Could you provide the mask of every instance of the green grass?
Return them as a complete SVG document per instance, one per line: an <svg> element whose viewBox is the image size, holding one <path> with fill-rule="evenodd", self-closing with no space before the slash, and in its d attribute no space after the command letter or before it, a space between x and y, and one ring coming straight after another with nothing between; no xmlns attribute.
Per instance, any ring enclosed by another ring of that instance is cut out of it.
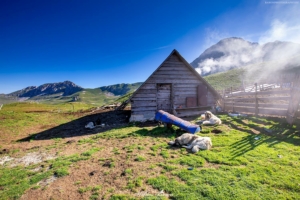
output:
<svg viewBox="0 0 300 200"><path fill-rule="evenodd" d="M61 177L69 175L69 168L72 164L82 160L86 160L90 158L93 153L94 153L100 150L96 148L94 148L86 152L90 152L88 154L84 154L80 155L75 154L70 156L64 156L57 158L53 160L49 160L44 162L44 168L49 167L49 171L35 172L30 171L35 166L29 166L25 168L20 167L8 168L0 166L0 188L2 188L0 191L0 199L12 199L19 198L23 194L25 190L33 186L40 181L54 175L57 177Z"/></svg>
<svg viewBox="0 0 300 200"><path fill-rule="evenodd" d="M108 199L199 199L300 199L300 176L299 160L300 154L300 137L297 124L292 126L286 124L285 119L256 117L230 117L226 115L219 115L224 124L217 126L203 126L203 131L197 135L207 136L212 139L213 146L211 150L202 150L194 154L183 148L168 147L167 142L174 139L176 134L181 132L175 127L169 129L162 127L148 127L142 128L130 125L89 136L79 140L76 147L81 149L77 154L66 156L58 154L56 159L45 161L37 165L32 165L25 167L9 167L8 165L0 166L0 199L17 199L27 190L31 188L37 191L42 190L36 183L54 175L60 178L76 170L76 163L80 161L88 166L92 161L104 170L102 180L113 182L112 177L118 177L122 174L122 181L126 181L121 189L105 186L105 182L97 183L102 186L84 185L84 180L72 183L74 187L78 187L78 193L86 193L90 199L96 199L104 196ZM1 140L7 133L16 135L24 129L36 125L42 116L45 126L59 116L53 113L47 117L40 113L22 112L17 109L26 110L35 108L26 108L21 106L13 111L1 110L0 116L5 118L0 122L0 131L5 130ZM63 153L65 139L52 139L51 145L45 146L45 150L52 145L51 150L58 150ZM147 192L148 187L156 189L157 193L146 197L128 195L128 190L135 194L143 191ZM102 147L92 147L93 145L106 143L119 144L106 151L101 151ZM43 164L43 169L36 172L31 170ZM73 119L56 119L58 124ZM216 128L223 132L218 134L213 133ZM82 152L82 149L89 145L92 146ZM22 154L20 150L11 154ZM164 191L164 195L158 196L160 191ZM19 127L13 124L14 119ZM14 134L13 127L18 130ZM103 196L103 191L109 191ZM38 141L33 141L35 146Z"/></svg>
<svg viewBox="0 0 300 200"><path fill-rule="evenodd" d="M143 185L143 181L144 177L137 177L137 178L133 180L129 180L126 188L132 190L142 186Z"/></svg>
<svg viewBox="0 0 300 200"><path fill-rule="evenodd" d="M18 198L23 194L25 190L33 186L40 181L54 174L52 170L44 172L32 172L30 169L26 168L18 167L10 168L0 167L0 188L2 188L0 191L0 195L1 199L14 199Z"/></svg>
<svg viewBox="0 0 300 200"><path fill-rule="evenodd" d="M133 160L140 162L147 160L146 159L146 158L142 156L138 156Z"/></svg>
<svg viewBox="0 0 300 200"><path fill-rule="evenodd" d="M110 198L110 200L135 200L137 199L130 196L131 195L117 194L113 194Z"/></svg>
<svg viewBox="0 0 300 200"><path fill-rule="evenodd" d="M232 125L236 129L225 129L224 125L217 127L227 131L221 134L205 133L205 136L211 137L213 142L213 148L209 151L200 151L195 154L187 154L175 160L168 160L174 165L159 165L164 169L171 172L173 179L164 175L148 179L148 183L159 190L163 190L170 194L176 199L256 199L299 199L300 188L298 183L300 178L293 175L300 173L297 167L300 163L298 156L300 138L295 127L286 127L280 119L267 120L263 118L257 118L251 117L243 119L239 118L232 118L225 116L221 116L224 124L228 125ZM250 124L252 127L262 131L264 126L281 127L272 129L280 131L271 136L250 134L246 124L243 123L245 119L250 119ZM202 128L211 130L216 127L206 127ZM177 167L173 164L178 164L184 167ZM178 177L182 182L176 181ZM282 154L282 157L277 156Z"/></svg>
<svg viewBox="0 0 300 200"><path fill-rule="evenodd" d="M93 148L87 151L82 153L81 155L83 156L87 156L87 157L91 156L95 153L101 150L102 149L104 148Z"/></svg>
<svg viewBox="0 0 300 200"><path fill-rule="evenodd" d="M101 188L101 186L99 185L95 185L97 186L93 186L81 187L78 189L78 192L82 194L83 193L90 191L94 192L98 192Z"/></svg>
<svg viewBox="0 0 300 200"><path fill-rule="evenodd" d="M125 170L124 172L125 174L126 175L129 176L127 175L132 175L133 173L132 169L128 169L130 168L126 169Z"/></svg>
<svg viewBox="0 0 300 200"><path fill-rule="evenodd" d="M69 173L69 172L67 167L62 167L57 169L56 169L54 173L57 177L62 177L70 174Z"/></svg>

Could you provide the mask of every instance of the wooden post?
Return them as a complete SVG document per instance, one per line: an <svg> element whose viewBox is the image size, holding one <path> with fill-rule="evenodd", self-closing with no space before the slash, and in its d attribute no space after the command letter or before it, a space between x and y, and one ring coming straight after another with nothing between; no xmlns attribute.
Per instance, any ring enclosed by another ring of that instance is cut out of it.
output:
<svg viewBox="0 0 300 200"><path fill-rule="evenodd" d="M225 111L225 89L223 89L223 111Z"/></svg>
<svg viewBox="0 0 300 200"><path fill-rule="evenodd" d="M257 91L257 83L255 83L255 115L257 118L258 114L258 104Z"/></svg>
<svg viewBox="0 0 300 200"><path fill-rule="evenodd" d="M297 78L296 76L293 82L292 81L291 95L287 112L287 116L286 119L289 124L292 125L294 121L297 116L295 115L297 114L300 101L300 94L299 90L300 86L300 80L299 75Z"/></svg>

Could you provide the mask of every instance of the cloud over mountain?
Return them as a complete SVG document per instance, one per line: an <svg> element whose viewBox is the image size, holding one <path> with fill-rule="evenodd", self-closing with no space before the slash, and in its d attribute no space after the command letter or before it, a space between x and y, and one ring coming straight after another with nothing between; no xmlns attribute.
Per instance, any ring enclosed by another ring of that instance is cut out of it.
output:
<svg viewBox="0 0 300 200"><path fill-rule="evenodd" d="M194 60L191 64L200 74L204 76L248 65L258 64L259 63L265 63L264 68L264 73L269 73L273 71L277 71L283 69L287 67L295 67L299 65L300 48L300 44L289 42L284 42L280 41L270 42L263 44L253 43L245 40L241 38L234 37L230 38L227 38L220 41L203 52L199 57ZM251 73L251 70L257 70L255 69L249 69L249 73Z"/></svg>

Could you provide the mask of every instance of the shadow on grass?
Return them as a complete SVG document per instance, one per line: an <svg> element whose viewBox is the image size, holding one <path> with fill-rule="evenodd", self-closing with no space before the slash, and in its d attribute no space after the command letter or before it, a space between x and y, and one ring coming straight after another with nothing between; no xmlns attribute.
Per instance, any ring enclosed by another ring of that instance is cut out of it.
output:
<svg viewBox="0 0 300 200"><path fill-rule="evenodd" d="M253 150L260 145L264 144L268 144L269 148L277 144L282 142L286 142L295 145L300 145L300 136L298 131L294 128L287 124L283 122L282 123L274 124L270 122L266 122L263 120L257 119L256 122L262 122L269 125L273 124L272 126L268 126L268 128L256 126L251 123L251 127L242 120L238 118L234 118L231 120L225 122L233 128L239 131L249 133L249 135L243 138L239 141L231 145L233 159L242 155L249 151ZM250 127L250 129L244 127ZM255 134L253 131L254 128Z"/></svg>
<svg viewBox="0 0 300 200"><path fill-rule="evenodd" d="M78 136L89 135L104 132L113 129L119 128L127 125L130 117L130 111L127 110L123 111L111 111L100 113L90 115L82 117L64 124L62 124L53 128L40 132L18 140L18 142L23 142L33 140L46 140L56 138L66 138ZM93 129L85 129L85 125L90 122L96 122L97 120L101 120L101 124L105 124L105 128L100 126Z"/></svg>
<svg viewBox="0 0 300 200"><path fill-rule="evenodd" d="M146 129L141 129L132 133L131 134L131 135L138 136L143 136L158 137L162 137L166 138L175 137L173 136L177 137L185 133L185 131L175 127L170 128L158 126L150 130Z"/></svg>
<svg viewBox="0 0 300 200"><path fill-rule="evenodd" d="M277 138L273 137L267 137L265 138L261 136L255 135L252 134L245 137L241 140L231 145L230 146L232 150L231 152L232 156L232 159L241 156L246 153L252 150L253 150L260 145L268 143L270 147L271 146L283 141L279 141Z"/></svg>
<svg viewBox="0 0 300 200"><path fill-rule="evenodd" d="M69 138L79 136L90 135L102 133L114 129L121 129L127 126L128 127L133 126L141 128L140 130L130 133L121 133L121 131L112 135L103 135L104 138L114 137L119 138L131 136L144 136L159 137L163 137L167 138L182 135L183 131L174 126L171 128L164 127L163 125L159 126L157 122L153 121L149 121L141 123L128 123L130 116L130 110L126 110L124 111L111 111L85 116L69 122L29 136L18 140L18 142L24 142L32 140L47 140L57 138ZM86 129L85 125L90 122L95 122L98 120L102 121L100 122L106 125L103 127L99 126L93 129ZM147 127L155 127L152 129L147 129Z"/></svg>

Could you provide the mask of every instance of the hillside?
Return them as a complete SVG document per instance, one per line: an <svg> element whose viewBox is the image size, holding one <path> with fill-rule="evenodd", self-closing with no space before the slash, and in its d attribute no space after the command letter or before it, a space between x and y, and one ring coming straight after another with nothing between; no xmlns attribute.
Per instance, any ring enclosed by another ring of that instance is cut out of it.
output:
<svg viewBox="0 0 300 200"><path fill-rule="evenodd" d="M127 84L121 83L123 84L117 84L108 86L104 86L99 88L101 91L111 93L117 96L120 95L122 95L121 96L134 91L140 87L142 83L143 82L138 82L136 83L131 84Z"/></svg>
<svg viewBox="0 0 300 200"><path fill-rule="evenodd" d="M239 69L234 69L224 72L222 72L206 76L204 78L213 88L217 90L221 90L226 89L230 87L238 87L242 85L242 82L240 77L242 77L245 72L245 69L241 68L237 68Z"/></svg>
<svg viewBox="0 0 300 200"><path fill-rule="evenodd" d="M276 61L269 61L271 62L266 62L249 65L238 68L232 69L225 72L221 72L202 77L217 90L227 89L231 87L240 87L243 83L246 85L250 85L255 83L264 82L269 82L276 81L282 77L280 76L287 75L291 75L300 74L300 65L294 65L294 67L287 66L284 68L276 70L271 68L278 62ZM300 56L292 58L295 60L299 60Z"/></svg>

